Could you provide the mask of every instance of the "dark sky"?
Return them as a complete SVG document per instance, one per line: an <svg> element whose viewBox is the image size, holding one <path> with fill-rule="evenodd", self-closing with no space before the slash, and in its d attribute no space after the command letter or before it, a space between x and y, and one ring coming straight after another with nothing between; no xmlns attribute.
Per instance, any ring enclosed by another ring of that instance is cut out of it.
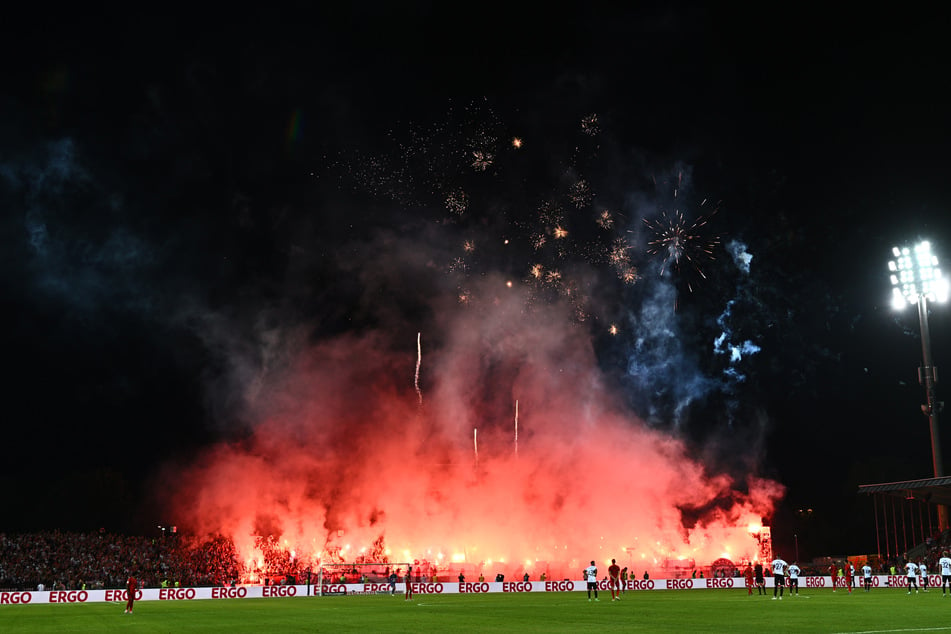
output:
<svg viewBox="0 0 951 634"><path fill-rule="evenodd" d="M438 330L437 296L464 290L496 272L531 287L530 264L559 267L573 282L537 286L533 302L567 302L592 341L605 384L640 418L686 441L712 470L765 476L788 487L774 521L777 542L788 545L795 534L804 555L853 554L875 550L872 505L854 492L860 484L931 476L930 442L916 372L922 354L915 311L891 312L886 265L892 245L929 238L940 257L951 256L951 142L945 74L947 15L772 7L762 11L672 3L621 10L588 3L531 11L504 4L399 4L316 10L304 3L230 14L43 15L3 27L0 144L4 389L3 529L90 528L142 531L168 521L151 501L175 469L219 442L239 442L256 423L244 399L257 373L282 362L267 351L290 330L313 342L381 328L403 338L412 363L416 331ZM709 221L696 233L716 241L713 258L659 272L663 256L647 252L651 222L677 210ZM930 316L935 362L951 356L949 308L935 306ZM616 238L624 238L639 282L625 285L605 256ZM448 285L391 272L419 255L411 270L445 270ZM757 348L734 364L715 348L719 338ZM664 328L647 317L654 301L674 305ZM493 244L473 256L451 252L469 238ZM546 232L561 219L570 227L563 247ZM604 209L613 214L607 235L593 220ZM478 151L492 156L485 171L472 166ZM730 253L752 254L746 273ZM453 209L463 191L469 207Z"/></svg>

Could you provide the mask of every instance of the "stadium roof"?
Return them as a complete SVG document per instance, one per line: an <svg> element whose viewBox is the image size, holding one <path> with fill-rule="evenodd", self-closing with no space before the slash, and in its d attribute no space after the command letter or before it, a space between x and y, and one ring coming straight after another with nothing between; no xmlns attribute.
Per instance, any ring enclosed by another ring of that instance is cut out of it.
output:
<svg viewBox="0 0 951 634"><path fill-rule="evenodd" d="M934 478L887 483L859 485L858 493L873 494L879 493L896 496L908 499L913 498L927 503L951 506L951 477Z"/></svg>

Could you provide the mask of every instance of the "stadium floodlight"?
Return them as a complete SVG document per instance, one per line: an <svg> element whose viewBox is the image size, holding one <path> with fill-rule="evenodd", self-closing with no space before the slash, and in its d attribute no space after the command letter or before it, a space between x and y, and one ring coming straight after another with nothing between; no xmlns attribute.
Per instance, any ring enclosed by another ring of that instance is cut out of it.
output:
<svg viewBox="0 0 951 634"><path fill-rule="evenodd" d="M899 310L911 304L917 304L921 334L923 363L919 371L919 382L925 386L927 403L921 406L922 412L928 417L931 436L934 478L944 477L938 430L938 414L943 404L936 400L935 386L937 381L937 373L932 361L930 335L927 314L928 302L945 302L948 298L948 282L942 275L938 265L938 259L931 251L931 244L927 241L923 241L912 248L893 247L894 260L889 261L890 279L893 287L892 306ZM948 528L948 511L946 506L938 505L939 529L944 530Z"/></svg>
<svg viewBox="0 0 951 634"><path fill-rule="evenodd" d="M894 260L889 261L890 279L893 286L893 306L899 310L910 304L917 304L922 297L933 302L945 302L948 298L949 289L948 280L941 275L937 257L932 253L929 241L923 241L912 249L893 247Z"/></svg>

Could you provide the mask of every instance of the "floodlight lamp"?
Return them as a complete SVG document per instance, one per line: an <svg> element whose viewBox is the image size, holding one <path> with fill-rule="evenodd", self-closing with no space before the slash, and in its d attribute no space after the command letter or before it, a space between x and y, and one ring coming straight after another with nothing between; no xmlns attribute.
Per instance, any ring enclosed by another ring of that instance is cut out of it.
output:
<svg viewBox="0 0 951 634"><path fill-rule="evenodd" d="M897 287L893 288L892 305L893 309L898 310L902 310L909 304L905 297L901 290Z"/></svg>
<svg viewBox="0 0 951 634"><path fill-rule="evenodd" d="M934 300L940 303L943 303L947 301L949 296L949 284L947 279L941 276L940 271L935 270L936 278L932 286L933 290Z"/></svg>
<svg viewBox="0 0 951 634"><path fill-rule="evenodd" d="M948 281L943 278L938 267L938 259L931 251L930 242L922 241L913 248L914 254L908 247L900 248L896 246L892 250L896 259L889 261L890 279L893 286L893 295L892 304L897 309L903 308L905 304L898 297L902 296L907 303L916 304L922 296L931 301L943 302L947 300L949 292Z"/></svg>

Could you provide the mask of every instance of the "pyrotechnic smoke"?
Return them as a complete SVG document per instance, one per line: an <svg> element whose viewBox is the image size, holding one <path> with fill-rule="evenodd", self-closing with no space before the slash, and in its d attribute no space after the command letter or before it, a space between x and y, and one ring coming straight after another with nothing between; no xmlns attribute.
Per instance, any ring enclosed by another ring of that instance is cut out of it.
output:
<svg viewBox="0 0 951 634"><path fill-rule="evenodd" d="M90 317L109 311L127 311L143 314L154 310L156 297L141 287L141 279L152 274L157 258L154 248L136 232L119 195L104 191L94 175L85 166L79 148L73 139L66 137L43 145L28 154L0 163L0 194L11 193L7 203L13 212L7 218L9 235L19 238L14 248L19 252L10 261L48 298L68 306L68 312L87 324ZM109 221L89 227L89 215L106 216Z"/></svg>
<svg viewBox="0 0 951 634"><path fill-rule="evenodd" d="M606 223L591 206L596 188L573 163L555 192L506 225L500 203L449 179L453 160L466 178L497 176L506 160L503 135L478 132L461 147L476 149L492 163L472 165L470 151L403 151L410 157L437 157L428 171L415 164L396 169L359 170L360 177L395 203L424 198L405 174L424 182L441 215L434 224L418 223L367 232L370 239L338 248L340 275L359 281L361 320L341 333L310 336L255 335L250 341L267 342L267 353L254 354L240 337L232 341L241 372L223 377L230 409L246 403L239 415L250 423L242 442L222 443L177 474L170 513L179 525L232 537L246 557L252 556L254 535L272 535L307 560L354 560L374 544L385 543L389 561L422 560L487 572L575 574L584 561L615 558L636 569L657 569L681 557L709 563L722 556L738 561L755 555L756 543L748 528L770 514L782 488L749 474L741 480L707 469L674 433L690 404L720 383L704 375L680 331L673 280L658 275L636 292L628 323L633 339L626 386L651 425L637 416L599 367L591 325L605 290L640 283L625 228ZM425 404L420 383L421 327L428 333ZM445 207L452 192L463 192L467 205ZM220 327L204 337L219 344L230 342ZM516 451L512 447L512 402L516 403ZM309 325L297 323L288 332L309 332ZM415 350L408 343L408 332L418 332ZM603 271L613 283L597 280ZM643 226L639 217L626 226Z"/></svg>
<svg viewBox="0 0 951 634"><path fill-rule="evenodd" d="M628 357L627 378L632 390L635 406L644 413L649 422L677 428L683 421L683 417L692 403L705 397L718 383L701 372L696 354L691 354L685 345L676 312L676 290L671 283L656 277L651 282L636 313L630 315L631 329L636 335Z"/></svg>
<svg viewBox="0 0 951 634"><path fill-rule="evenodd" d="M739 369L739 365L743 358L760 352L761 348L750 339L736 341L731 323L732 319L732 311L737 303L735 299L731 299L727 303L725 310L717 319L717 323L722 330L714 342L714 352L719 355L725 355L728 360L728 364L723 373L733 382L741 382L745 380L745 374ZM735 240L729 243L728 248L738 269L748 276L750 270L750 263L753 256L747 252L745 245Z"/></svg>
<svg viewBox="0 0 951 634"><path fill-rule="evenodd" d="M250 437L242 444L219 446L179 477L182 483L175 518L194 529L229 534L247 554L255 536L269 530L305 557L333 551L348 560L383 535L392 561L424 559L447 566L452 560L471 569L570 573L584 561L614 557L638 568L658 568L667 558L687 557L709 562L723 555L738 560L755 552L747 527L769 512L781 489L764 481L733 482L725 476L708 473L673 436L651 429L620 406L604 386L586 329L572 322L570 308L563 304L527 307L526 295L514 289L478 310L455 306L439 316L443 344L429 355L430 395L421 415L413 385L398 368L411 366L413 349L396 350L389 332L375 331L323 341L299 351L281 371L271 371L257 393L269 395ZM519 418L522 434L517 461L511 449L511 404L516 391L525 407ZM502 278L489 278L484 286L504 288ZM479 442L477 457L470 442Z"/></svg>

